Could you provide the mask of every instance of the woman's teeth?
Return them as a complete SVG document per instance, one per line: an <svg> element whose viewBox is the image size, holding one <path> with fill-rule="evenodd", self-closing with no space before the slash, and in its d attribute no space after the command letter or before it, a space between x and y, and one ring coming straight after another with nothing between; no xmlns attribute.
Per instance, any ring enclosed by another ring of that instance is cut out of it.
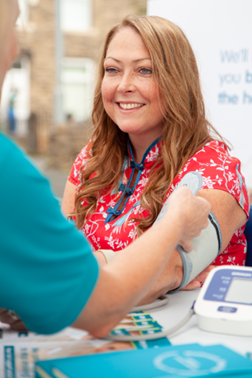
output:
<svg viewBox="0 0 252 378"><path fill-rule="evenodd" d="M140 104L134 103L131 104L119 103L120 107L126 110L126 109L130 109L142 107L144 104Z"/></svg>

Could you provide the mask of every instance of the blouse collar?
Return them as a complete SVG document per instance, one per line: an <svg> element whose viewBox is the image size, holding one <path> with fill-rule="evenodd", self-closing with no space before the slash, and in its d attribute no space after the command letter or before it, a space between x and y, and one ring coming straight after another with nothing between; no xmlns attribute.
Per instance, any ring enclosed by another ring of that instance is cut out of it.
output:
<svg viewBox="0 0 252 378"><path fill-rule="evenodd" d="M157 139L147 148L142 158L141 163L136 163L134 158L132 146L130 139L128 137L128 150L130 161L130 167L132 168L136 168L142 171L142 170L146 168L150 168L157 160L160 154L161 142L161 137Z"/></svg>

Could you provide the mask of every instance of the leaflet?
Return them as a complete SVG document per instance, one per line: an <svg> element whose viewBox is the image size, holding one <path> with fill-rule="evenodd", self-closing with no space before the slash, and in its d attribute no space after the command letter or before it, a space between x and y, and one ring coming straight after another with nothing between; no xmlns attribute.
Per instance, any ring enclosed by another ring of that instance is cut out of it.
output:
<svg viewBox="0 0 252 378"><path fill-rule="evenodd" d="M86 332L72 327L68 327L62 331L52 335L41 335L30 332L17 332L6 329L0 329L0 378L35 378L34 368L35 362L43 360L48 360L60 358L86 355L106 352L121 351L126 350L155 348L170 345L169 339L165 338L155 340L135 342L117 342L103 339L101 340L95 339ZM111 332L137 335L150 332L160 332L163 328L148 313L138 312L139 313L130 314Z"/></svg>

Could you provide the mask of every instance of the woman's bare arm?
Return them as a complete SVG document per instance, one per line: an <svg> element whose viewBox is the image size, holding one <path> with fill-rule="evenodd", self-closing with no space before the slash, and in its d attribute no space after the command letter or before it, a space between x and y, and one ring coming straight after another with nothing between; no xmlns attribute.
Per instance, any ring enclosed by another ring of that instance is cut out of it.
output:
<svg viewBox="0 0 252 378"><path fill-rule="evenodd" d="M231 239L235 231L244 225L246 221L246 215L233 196L226 192L219 190L205 189L199 191L197 195L198 196L207 200L211 205L211 209L217 219L221 229L222 235L222 251L224 251ZM164 294L168 291L174 289L180 285L182 279L183 269L181 258L177 250L174 250L173 254L160 275L142 300L141 304L150 302L159 296ZM190 284L190 282L185 289L192 289L200 286L200 281L205 279L208 272L212 269L210 267Z"/></svg>
<svg viewBox="0 0 252 378"><path fill-rule="evenodd" d="M214 189L204 189L199 191L197 195L202 198L208 200L211 205L211 209L217 219L221 229L223 245L222 246L222 251L225 250L233 235L235 231L244 225L247 219L247 217L245 213L236 200L231 194L224 191Z"/></svg>
<svg viewBox="0 0 252 378"><path fill-rule="evenodd" d="M218 221L221 229L223 242L222 251L226 248L235 231L243 225L246 221L246 215L235 199L231 194L220 190L205 189L199 191L197 195L208 200L211 205L212 210ZM181 283L183 275L183 266L181 258L176 249L175 249L168 263L165 267L141 302L141 304L151 302L159 296L164 294L168 291L177 288ZM62 206L62 209L65 214L69 214L73 210L74 206L75 191L76 187L68 181L66 185ZM193 289L200 286L201 280L206 278L208 272L211 268L205 270L202 274L186 286L185 289ZM103 256L98 253L97 255L98 261L103 260Z"/></svg>

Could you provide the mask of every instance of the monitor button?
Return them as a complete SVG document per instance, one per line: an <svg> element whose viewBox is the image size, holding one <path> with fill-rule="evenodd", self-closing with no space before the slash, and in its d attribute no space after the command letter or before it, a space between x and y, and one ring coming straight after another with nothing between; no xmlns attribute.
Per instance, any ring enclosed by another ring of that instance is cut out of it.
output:
<svg viewBox="0 0 252 378"><path fill-rule="evenodd" d="M231 313L235 313L237 310L237 308L236 307L224 306L219 306L218 309L218 311L223 312Z"/></svg>

